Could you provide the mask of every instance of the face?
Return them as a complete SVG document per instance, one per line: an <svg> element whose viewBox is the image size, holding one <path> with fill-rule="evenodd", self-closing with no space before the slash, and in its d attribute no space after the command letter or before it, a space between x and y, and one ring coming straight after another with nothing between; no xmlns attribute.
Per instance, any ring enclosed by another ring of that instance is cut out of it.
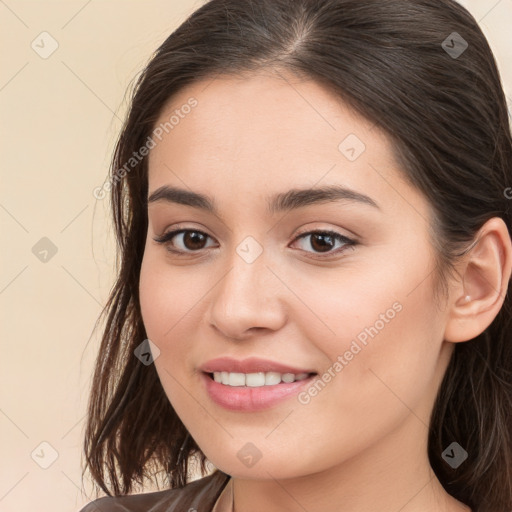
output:
<svg viewBox="0 0 512 512"><path fill-rule="evenodd" d="M426 446L428 418L449 356L449 348L443 342L444 314L433 298L434 253L429 238L430 207L424 197L404 181L387 137L319 84L285 75L257 74L242 79L225 76L196 83L181 91L165 108L155 126L168 121L174 113L176 118L149 154L149 224L140 280L140 304L148 337L160 351L154 362L165 392L181 420L211 462L229 475L251 478L289 478L328 470L371 451L396 456L399 441L420 452ZM165 191L168 186L207 196L216 210L185 203ZM312 192L268 206L279 193L330 187L352 191L324 198ZM236 366L236 362L254 358L268 361L261 366ZM236 361L214 367L209 361L225 357ZM225 384L213 381L209 373L225 370L219 377ZM300 378L292 383L283 382L285 372Z"/></svg>

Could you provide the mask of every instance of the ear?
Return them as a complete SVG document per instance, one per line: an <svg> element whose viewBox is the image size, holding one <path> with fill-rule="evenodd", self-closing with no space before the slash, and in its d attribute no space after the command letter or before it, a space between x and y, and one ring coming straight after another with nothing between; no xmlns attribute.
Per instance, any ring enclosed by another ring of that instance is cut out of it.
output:
<svg viewBox="0 0 512 512"><path fill-rule="evenodd" d="M494 217L485 223L475 237L476 243L466 256L458 272L461 277L460 281L455 284L451 291L449 311L444 335L444 339L449 342L460 342L472 339L481 334L492 322L499 312L505 299L511 274L512 260L512 242L505 223L502 218Z"/></svg>

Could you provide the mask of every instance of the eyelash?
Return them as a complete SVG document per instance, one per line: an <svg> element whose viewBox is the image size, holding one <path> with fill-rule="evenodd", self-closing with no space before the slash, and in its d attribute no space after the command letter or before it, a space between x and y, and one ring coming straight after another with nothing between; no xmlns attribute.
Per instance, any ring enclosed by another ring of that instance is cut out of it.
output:
<svg viewBox="0 0 512 512"><path fill-rule="evenodd" d="M321 259L328 258L346 251L349 247L353 247L358 244L356 241L334 231L326 230L314 230L301 233L293 240L293 242L311 235L318 235L318 234L331 236L336 240L345 244L342 247L326 253L314 253L316 259ZM190 255L201 251L202 249L195 251L185 251L173 249L172 250L170 242L176 235L189 232L201 234L211 238L208 234L196 229L178 229L165 233L159 237L155 237L154 241L165 246L169 252L182 256Z"/></svg>

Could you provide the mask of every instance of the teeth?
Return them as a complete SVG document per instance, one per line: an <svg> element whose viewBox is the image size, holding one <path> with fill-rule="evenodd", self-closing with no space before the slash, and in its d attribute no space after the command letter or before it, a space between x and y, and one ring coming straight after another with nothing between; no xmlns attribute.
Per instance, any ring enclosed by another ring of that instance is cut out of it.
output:
<svg viewBox="0 0 512 512"><path fill-rule="evenodd" d="M281 374L277 372L269 372L265 373L265 385L275 385L280 383L281 381Z"/></svg>
<svg viewBox="0 0 512 512"><path fill-rule="evenodd" d="M307 378L309 374L307 373L294 374L290 373L286 373L282 374L278 372L261 372L245 374L246 373L227 372L224 371L220 372L214 372L213 375L215 381L222 384L237 387L243 386L252 387L258 387L274 385L278 384L282 382L287 383L291 383L298 380L303 380Z"/></svg>

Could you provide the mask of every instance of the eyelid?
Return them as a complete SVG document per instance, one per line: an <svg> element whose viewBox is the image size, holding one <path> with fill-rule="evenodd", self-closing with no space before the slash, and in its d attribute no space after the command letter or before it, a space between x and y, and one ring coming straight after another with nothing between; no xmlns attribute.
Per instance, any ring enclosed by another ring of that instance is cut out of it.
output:
<svg viewBox="0 0 512 512"><path fill-rule="evenodd" d="M353 248L360 243L355 238L349 237L331 228L305 228L294 235L291 243L294 243L308 235L323 234L329 235L340 241L344 244L341 248L323 253L317 253L310 251L301 250L301 252L305 252L312 255L313 259L321 260L324 259L342 257L339 255L351 247ZM170 230L165 232L161 235L153 238L154 241L163 245L170 245L170 240L179 235L188 232L200 233L211 239L215 240L214 237L201 229L188 226L176 225ZM191 256L200 255L206 249L200 249L196 251L186 251L179 249L171 249L167 247L168 251L178 256Z"/></svg>
<svg viewBox="0 0 512 512"><path fill-rule="evenodd" d="M323 233L330 233L335 234L347 239L355 242L358 240L358 236L351 232L348 232L348 234L345 234L338 230L342 228L322 227L312 227L314 228L308 227L310 228L304 228L300 230L294 235L294 239L295 239L303 234L318 233L318 232ZM347 232L347 230L344 231Z"/></svg>
<svg viewBox="0 0 512 512"><path fill-rule="evenodd" d="M358 245L358 241L339 232L332 229L323 229L307 229L294 236L293 243L309 236L317 234L322 234L330 236L337 240L342 242L343 246L331 251L323 253L318 253L310 251L301 251L312 255L313 258L319 260L331 258L332 259L339 259L345 251Z"/></svg>
<svg viewBox="0 0 512 512"><path fill-rule="evenodd" d="M211 239L215 238L209 234L202 229L195 228L188 226L184 226L176 225L170 231L165 231L162 235L153 237L154 241L165 246L170 245L170 241L175 237L179 235L187 232L191 232L200 233ZM191 255L198 254L205 249L194 251L184 251L180 249L172 249L166 248L171 252L180 255Z"/></svg>

